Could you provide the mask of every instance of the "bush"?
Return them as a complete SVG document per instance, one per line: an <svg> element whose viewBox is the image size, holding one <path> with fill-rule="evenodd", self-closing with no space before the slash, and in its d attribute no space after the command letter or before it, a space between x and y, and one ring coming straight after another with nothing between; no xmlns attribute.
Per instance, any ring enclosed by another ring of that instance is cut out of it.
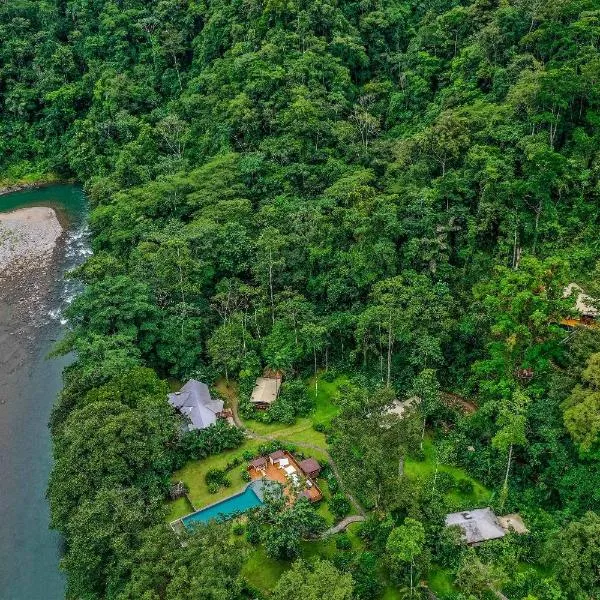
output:
<svg viewBox="0 0 600 600"><path fill-rule="evenodd" d="M191 431L184 435L179 445L177 452L181 460L185 462L189 460L198 460L206 457L210 455L218 454L226 450L237 448L244 442L245 436L243 432L236 427L229 425L225 420L221 420L205 429Z"/></svg>
<svg viewBox="0 0 600 600"><path fill-rule="evenodd" d="M312 426L315 431L319 432L324 433L327 431L327 427L324 423L320 422L314 422Z"/></svg>
<svg viewBox="0 0 600 600"><path fill-rule="evenodd" d="M292 405L281 397L275 401L267 411L271 420L285 424L290 425L294 424L296 420L296 415L293 404Z"/></svg>
<svg viewBox="0 0 600 600"><path fill-rule="evenodd" d="M457 486L458 491L463 494L468 495L472 494L474 490L474 486L472 481L468 479L463 478L458 481Z"/></svg>
<svg viewBox="0 0 600 600"><path fill-rule="evenodd" d="M338 493L339 488L339 484L336 478L332 472L331 471L327 471L325 476L329 486L329 488L332 494L336 494L337 491Z"/></svg>
<svg viewBox="0 0 600 600"><path fill-rule="evenodd" d="M329 502L329 507L331 511L337 519L342 519L350 513L351 509L351 505L349 501L344 494L338 492L333 496Z"/></svg>
<svg viewBox="0 0 600 600"><path fill-rule="evenodd" d="M245 527L243 523L239 522L234 522L231 529L233 534L237 536L240 536L244 534L246 528Z"/></svg>
<svg viewBox="0 0 600 600"><path fill-rule="evenodd" d="M225 468L226 472L240 465L243 461L242 457L238 456L236 456L230 461L226 464Z"/></svg>
<svg viewBox="0 0 600 600"><path fill-rule="evenodd" d="M214 468L207 471L205 475L205 481L208 486L212 484L218 485L223 485L223 481L225 480L225 472L220 469Z"/></svg>
<svg viewBox="0 0 600 600"><path fill-rule="evenodd" d="M223 477L221 484L223 487L227 488L231 487L232 483L230 479L226 477Z"/></svg>
<svg viewBox="0 0 600 600"><path fill-rule="evenodd" d="M246 538L249 543L256 545L260 542L260 529L258 524L255 519L249 519L246 529Z"/></svg>
<svg viewBox="0 0 600 600"><path fill-rule="evenodd" d="M250 474L246 468L242 468L240 473L242 481L249 482L251 481L251 477Z"/></svg>
<svg viewBox="0 0 600 600"><path fill-rule="evenodd" d="M344 532L336 537L335 542L336 548L339 550L350 550L352 546L351 541L348 536Z"/></svg>
<svg viewBox="0 0 600 600"><path fill-rule="evenodd" d="M435 481L436 481L435 485L437 490L441 493L446 493L452 490L456 487L456 480L451 474L447 472L442 471L437 474Z"/></svg>
<svg viewBox="0 0 600 600"><path fill-rule="evenodd" d="M336 379L337 375L336 371L333 369L329 369L327 372L323 373L320 377L321 380L326 382L331 383Z"/></svg>
<svg viewBox="0 0 600 600"><path fill-rule="evenodd" d="M211 494L216 494L219 490L219 485L215 483L210 483L212 484L208 484L207 489L208 487L208 492Z"/></svg>
<svg viewBox="0 0 600 600"><path fill-rule="evenodd" d="M255 453L249 450L245 450L242 454L243 457L245 461L250 461L255 457Z"/></svg>

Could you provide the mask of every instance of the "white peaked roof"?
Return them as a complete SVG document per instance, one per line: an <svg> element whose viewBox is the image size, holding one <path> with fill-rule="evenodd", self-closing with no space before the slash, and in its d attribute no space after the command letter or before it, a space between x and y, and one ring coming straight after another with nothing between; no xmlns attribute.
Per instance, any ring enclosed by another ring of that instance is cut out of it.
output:
<svg viewBox="0 0 600 600"><path fill-rule="evenodd" d="M256 380L255 386L252 393L251 400L252 403L267 404L272 404L277 398L281 383L281 378L273 378L261 377Z"/></svg>
<svg viewBox="0 0 600 600"><path fill-rule="evenodd" d="M501 526L494 512L489 508L483 508L474 510L447 514L445 520L446 526L458 526L462 529L464 538L468 544L475 544L485 541L504 537L505 531Z"/></svg>
<svg viewBox="0 0 600 600"><path fill-rule="evenodd" d="M597 317L600 313L600 311L596 308L595 304L597 300L586 294L582 288L577 283L571 283L563 290L563 298L568 298L575 294L576 298L575 308L581 315L589 317Z"/></svg>
<svg viewBox="0 0 600 600"><path fill-rule="evenodd" d="M189 430L199 429L203 429L215 423L217 419L217 415L222 412L224 404L221 400L212 399L207 384L192 379L187 382L179 392L172 393L168 395L168 402L181 413L190 420Z"/></svg>

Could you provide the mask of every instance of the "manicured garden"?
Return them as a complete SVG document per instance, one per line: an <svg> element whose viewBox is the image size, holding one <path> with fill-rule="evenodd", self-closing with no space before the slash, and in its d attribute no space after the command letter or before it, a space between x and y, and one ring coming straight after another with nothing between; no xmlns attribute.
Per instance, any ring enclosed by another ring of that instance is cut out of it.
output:
<svg viewBox="0 0 600 600"><path fill-rule="evenodd" d="M238 448L205 458L207 459L190 462L181 469L173 474L172 481L182 480L188 488L188 496L194 508L198 509L223 499L239 491L246 485L247 481L241 477L247 463L242 456L245 451L256 452L261 442L257 440L247 440ZM212 493L206 481L206 476L210 471L226 469L227 465L233 462L237 458L241 459L241 464L227 471L227 479L232 483L228 487L220 486L216 492ZM184 516L190 512L189 506L177 500L169 503L171 520Z"/></svg>

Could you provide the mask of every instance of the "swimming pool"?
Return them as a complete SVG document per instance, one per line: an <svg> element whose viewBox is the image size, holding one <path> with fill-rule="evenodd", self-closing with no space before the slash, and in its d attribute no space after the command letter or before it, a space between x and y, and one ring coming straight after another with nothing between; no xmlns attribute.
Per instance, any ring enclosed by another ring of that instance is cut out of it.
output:
<svg viewBox="0 0 600 600"><path fill-rule="evenodd" d="M262 486L260 481L255 481L248 484L244 491L205 508L197 511L181 519L181 521L187 529L191 529L195 525L207 522L214 519L227 519L233 516L257 507L263 504L262 495Z"/></svg>

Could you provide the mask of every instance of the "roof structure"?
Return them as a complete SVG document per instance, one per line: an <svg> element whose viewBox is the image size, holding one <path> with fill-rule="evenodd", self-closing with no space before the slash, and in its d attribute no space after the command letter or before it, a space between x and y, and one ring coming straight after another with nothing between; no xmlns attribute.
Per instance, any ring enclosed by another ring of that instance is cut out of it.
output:
<svg viewBox="0 0 600 600"><path fill-rule="evenodd" d="M468 544L478 544L485 541L504 537L505 531L502 527L493 511L489 508L476 509L471 511L458 512L446 515L445 523L447 527L454 526L459 526L463 533L463 537Z"/></svg>
<svg viewBox="0 0 600 600"><path fill-rule="evenodd" d="M272 462L273 461L274 461L287 458L286 457L286 453L282 450L278 450L274 452L268 455Z"/></svg>
<svg viewBox="0 0 600 600"><path fill-rule="evenodd" d="M182 388L179 392L172 393L168 395L168 400L170 404L189 420L188 430L203 429L208 427L216 422L218 414L223 411L223 401L211 398L208 386L204 383L191 379Z"/></svg>
<svg viewBox="0 0 600 600"><path fill-rule="evenodd" d="M585 293L583 289L577 283L571 283L563 290L563 298L567 298L575 294L576 298L575 308L582 316L594 318L600 316L600 310L595 305L598 301Z"/></svg>
<svg viewBox="0 0 600 600"><path fill-rule="evenodd" d="M300 468L306 475L310 475L316 472L320 472L321 468L320 464L313 458L308 458L298 463Z"/></svg>
<svg viewBox="0 0 600 600"><path fill-rule="evenodd" d="M253 467L257 469L263 469L267 464L267 459L263 456L262 456L253 460L249 463L251 467Z"/></svg>
<svg viewBox="0 0 600 600"><path fill-rule="evenodd" d="M401 418L403 418L404 414L412 408L421 404L421 398L417 396L413 396L403 401L396 399L387 410L387 414L391 414L396 415Z"/></svg>
<svg viewBox="0 0 600 600"><path fill-rule="evenodd" d="M281 383L281 378L277 377L273 378L269 377L259 377L256 381L250 400L253 404L266 405L270 405L277 399Z"/></svg>

